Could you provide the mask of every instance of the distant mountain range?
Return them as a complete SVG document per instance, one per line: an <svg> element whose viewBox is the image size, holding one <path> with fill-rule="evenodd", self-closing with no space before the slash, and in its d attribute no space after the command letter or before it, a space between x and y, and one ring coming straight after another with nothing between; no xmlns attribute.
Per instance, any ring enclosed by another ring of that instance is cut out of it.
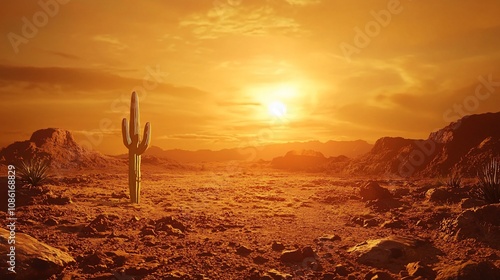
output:
<svg viewBox="0 0 500 280"><path fill-rule="evenodd" d="M480 168L494 158L500 158L500 112L466 116L433 133L426 139L407 139L399 137L381 137L373 146L362 140L352 141L329 141L325 143L314 141L264 145L264 146L228 149L215 151L209 150L188 151L184 150L165 150L154 146L149 148L144 155L143 163L170 168L183 168L180 163L219 162L236 160L269 161L271 167L299 171L333 171L346 175L369 176L398 176L402 177L419 176L431 177L444 176L457 172L465 176L475 176ZM77 144L69 131L55 128L48 128L35 131L29 140L16 142L0 150L0 164L14 163L22 159L29 159L35 156L47 158L53 167L62 168L90 168L118 164L123 165L127 159L127 155L115 156L107 156L95 151L89 150Z"/></svg>
<svg viewBox="0 0 500 280"><path fill-rule="evenodd" d="M469 177L476 176L478 172L482 168L494 158L500 159L500 112L466 116L459 120L450 124L442 129L431 133L427 139L407 139L399 137L386 137L380 138L369 152L357 158L335 157L326 158L323 154L312 151L297 151L288 153L284 156L275 158L271 163L272 167L286 170L317 171L323 171L334 172L342 175L367 176L427 177L445 177L455 172L463 176Z"/></svg>
<svg viewBox="0 0 500 280"><path fill-rule="evenodd" d="M328 141L325 143L318 141L298 142L274 144L252 147L226 149L214 151L210 150L203 150L191 151L175 149L171 150L164 150L159 147L155 146L150 147L144 154L162 158L168 158L180 162L206 162L240 160L263 160L268 161L283 155L292 150L313 150L319 152L328 157L333 156L338 156L343 155L352 158L358 157L370 151L373 145L361 140L354 141ZM123 154L121 157L127 156Z"/></svg>

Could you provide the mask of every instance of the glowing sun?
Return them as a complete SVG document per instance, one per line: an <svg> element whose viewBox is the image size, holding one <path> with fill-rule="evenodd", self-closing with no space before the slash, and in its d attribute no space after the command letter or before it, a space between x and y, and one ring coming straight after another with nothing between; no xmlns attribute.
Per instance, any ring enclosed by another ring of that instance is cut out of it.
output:
<svg viewBox="0 0 500 280"><path fill-rule="evenodd" d="M281 118L285 116L287 111L287 108L285 104L279 101L275 101L271 103L270 103L268 107L270 115L276 117Z"/></svg>

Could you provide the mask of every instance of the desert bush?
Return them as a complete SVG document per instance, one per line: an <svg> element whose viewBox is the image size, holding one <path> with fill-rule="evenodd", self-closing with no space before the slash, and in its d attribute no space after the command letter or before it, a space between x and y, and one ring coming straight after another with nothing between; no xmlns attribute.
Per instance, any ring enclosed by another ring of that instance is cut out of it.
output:
<svg viewBox="0 0 500 280"><path fill-rule="evenodd" d="M488 203L500 203L500 164L497 159L493 159L490 163L483 167L483 169L478 172L478 176L479 182L476 191L478 198Z"/></svg>
<svg viewBox="0 0 500 280"><path fill-rule="evenodd" d="M458 172L455 171L450 174L449 174L447 178L446 177L445 185L452 188L460 188L462 184L462 177L459 172Z"/></svg>
<svg viewBox="0 0 500 280"><path fill-rule="evenodd" d="M19 165L18 170L17 168L17 173L19 180L25 183L30 186L39 186L43 184L49 177L49 162L46 160L37 158L33 158L28 161L22 161Z"/></svg>

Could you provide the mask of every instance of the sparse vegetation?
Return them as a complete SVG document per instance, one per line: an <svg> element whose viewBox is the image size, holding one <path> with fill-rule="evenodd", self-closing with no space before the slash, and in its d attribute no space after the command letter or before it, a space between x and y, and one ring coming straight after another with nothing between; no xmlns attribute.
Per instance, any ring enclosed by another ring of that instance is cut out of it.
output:
<svg viewBox="0 0 500 280"><path fill-rule="evenodd" d="M30 186L39 186L43 184L49 177L49 163L47 160L38 158L33 158L28 161L22 161L19 166L17 170L17 174L19 178L19 180L25 183Z"/></svg>
<svg viewBox="0 0 500 280"><path fill-rule="evenodd" d="M460 188L462 184L462 177L459 172L455 171L453 171L447 178L445 182L445 185L452 188Z"/></svg>
<svg viewBox="0 0 500 280"><path fill-rule="evenodd" d="M497 159L493 159L492 161L485 166L483 168L478 174L479 183L478 184L478 188L476 189L476 193L479 199L483 200L488 203L496 203L500 202L500 164Z"/></svg>

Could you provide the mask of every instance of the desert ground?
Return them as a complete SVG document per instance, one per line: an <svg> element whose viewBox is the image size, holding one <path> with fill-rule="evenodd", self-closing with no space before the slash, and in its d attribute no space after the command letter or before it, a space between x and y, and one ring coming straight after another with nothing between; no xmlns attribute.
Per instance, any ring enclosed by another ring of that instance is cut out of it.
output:
<svg viewBox="0 0 500 280"><path fill-rule="evenodd" d="M17 206L17 233L24 233L74 258L39 279L164 279L435 279L496 279L500 265L498 207L484 210L481 202L467 197L474 180L465 181L462 187L453 189L437 179L417 180L366 178L343 178L327 173L306 173L278 171L263 164L220 163L198 165L183 169L167 170L144 164L140 204L130 204L126 167L65 172L61 170L43 186L22 193L24 206ZM471 218L460 220L465 210ZM32 265L28 270L43 269Z"/></svg>

